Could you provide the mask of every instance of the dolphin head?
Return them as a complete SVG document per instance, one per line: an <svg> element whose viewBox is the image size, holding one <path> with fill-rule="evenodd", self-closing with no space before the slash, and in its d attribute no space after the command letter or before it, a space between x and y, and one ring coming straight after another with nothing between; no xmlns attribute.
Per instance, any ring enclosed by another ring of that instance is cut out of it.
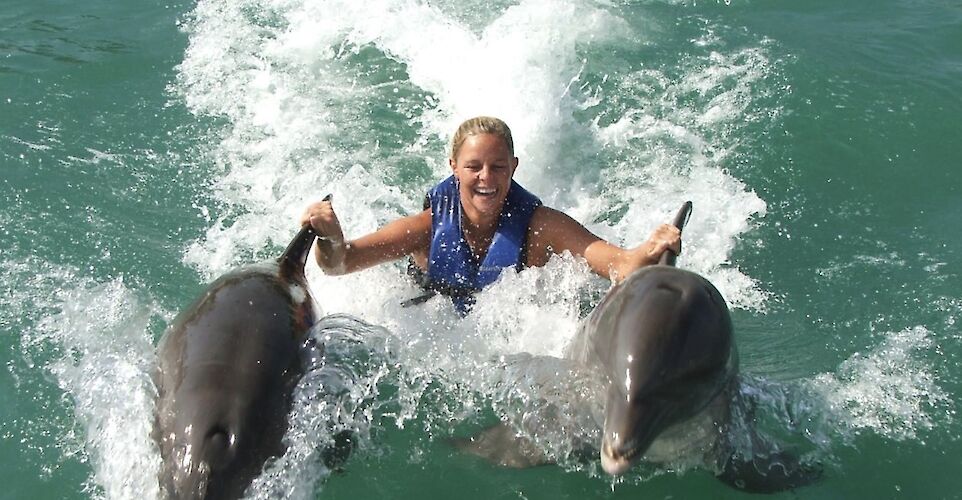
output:
<svg viewBox="0 0 962 500"><path fill-rule="evenodd" d="M159 378L156 434L164 463L160 480L168 495L179 498L239 498L269 458L283 454L282 436L286 430L292 390L300 374L299 349L307 332L303 317L312 315L310 301L306 296L300 303L291 294L291 283L277 280L275 268L254 266L220 278L172 326L159 349Z"/></svg>
<svg viewBox="0 0 962 500"><path fill-rule="evenodd" d="M217 279L187 308L175 319L158 346L158 367L154 378L158 391L153 437L158 443L163 463L159 478L166 497L216 499L239 498L271 457L281 456L285 449L282 438L287 428L293 389L302 373L299 355L314 318L313 302L304 280L304 266L315 235L310 226L304 226L276 262L264 262L233 271Z"/></svg>
<svg viewBox="0 0 962 500"><path fill-rule="evenodd" d="M641 457L662 431L699 413L728 385L735 373L737 361L733 346L731 322L728 309L720 294L708 281L694 273L667 266L653 266L639 271L611 290L589 320L589 327L594 329L595 349L610 382L607 394L605 423L601 451L602 467L610 474L623 474Z"/></svg>
<svg viewBox="0 0 962 500"><path fill-rule="evenodd" d="M285 449L281 439L287 427L287 412L290 406L287 389L293 382L286 373L276 377L263 373L241 372L213 364L192 369L175 396L176 414L160 417L170 419L168 435L161 439L162 454L166 458L163 468L164 486L170 496L181 498L223 499L240 498L254 477L258 476L268 458L282 455Z"/></svg>

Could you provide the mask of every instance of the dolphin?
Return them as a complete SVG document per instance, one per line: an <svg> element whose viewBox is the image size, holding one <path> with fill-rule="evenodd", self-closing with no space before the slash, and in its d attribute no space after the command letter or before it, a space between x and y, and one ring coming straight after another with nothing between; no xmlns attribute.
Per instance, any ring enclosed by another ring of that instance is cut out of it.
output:
<svg viewBox="0 0 962 500"><path fill-rule="evenodd" d="M590 374L601 381L596 385L602 401L582 404L574 390L565 405L602 409L603 429L598 447L603 470L612 475L625 474L637 461L670 462L682 456L698 456L724 483L751 492L774 492L805 485L817 479L821 470L800 463L791 455L752 433L748 440L761 452L744 459L725 436L730 430L731 406L738 389L738 357L729 309L722 295L710 282L698 274L674 267L675 254L668 250L658 264L639 269L608 291L566 349L565 360L520 358L514 364L530 368L535 377L559 373L561 367ZM542 453L504 424L485 431L473 438L455 440L456 446L506 466L532 466L549 462ZM673 223L681 230L691 213L691 202L684 203ZM576 449L575 457L585 457L584 449Z"/></svg>
<svg viewBox="0 0 962 500"><path fill-rule="evenodd" d="M708 408L716 409L719 405L712 405L734 382L738 362L729 310L722 296L710 282L697 274L674 267L675 254L667 250L658 264L640 269L610 289L589 317L569 347L569 357L595 371L601 372L608 384L605 399L605 416L600 453L603 470L614 475L623 474L646 452L659 435L671 426L690 419ZM675 219L675 226L682 229L691 211L691 202L685 202Z"/></svg>
<svg viewBox="0 0 962 500"><path fill-rule="evenodd" d="M576 361L602 373L608 384L605 396L605 414L600 453L602 468L611 475L622 474L646 453L656 440L672 427L692 420L704 413L713 421L722 420L737 372L738 358L733 339L730 315L724 300L714 286L698 274L665 265L655 265L637 271L610 291L592 314L571 346Z"/></svg>
<svg viewBox="0 0 962 500"><path fill-rule="evenodd" d="M640 269L610 290L592 313L570 347L569 356L590 368L601 372L608 384L605 400L604 422L600 453L602 467L609 475L623 474L640 459L659 461L685 441L688 449L699 449L720 480L736 488L759 493L776 492L809 484L821 477L820 467L800 463L792 454L763 439L750 429L748 439L755 451L746 459L724 435L730 432L731 406L738 389L738 358L729 309L723 297L710 281L695 273L674 267L675 253L666 251L659 264ZM673 223L681 230L691 213L691 202L686 202L678 213Z"/></svg>
<svg viewBox="0 0 962 500"><path fill-rule="evenodd" d="M262 469L268 459L285 453L282 438L286 430L292 392L302 373L300 353L308 339L308 331L315 320L314 305L304 277L305 262L316 235L307 224L294 238L279 259L235 270L214 281L191 305L181 312L165 333L158 346L158 366L154 378L157 389L156 414L153 436L159 447L162 460L160 483L164 497L183 499L218 499L239 498Z"/></svg>

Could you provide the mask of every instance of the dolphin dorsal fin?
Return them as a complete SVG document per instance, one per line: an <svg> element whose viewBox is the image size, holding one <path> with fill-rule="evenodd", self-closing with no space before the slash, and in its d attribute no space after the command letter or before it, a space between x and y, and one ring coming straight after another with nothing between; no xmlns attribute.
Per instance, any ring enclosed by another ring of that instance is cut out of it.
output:
<svg viewBox="0 0 962 500"><path fill-rule="evenodd" d="M678 211L672 223L676 227L680 230L682 230L690 217L692 209L692 201L686 201ZM662 265L674 266L677 256L673 251L669 250L663 253L658 263Z"/></svg>
<svg viewBox="0 0 962 500"><path fill-rule="evenodd" d="M278 260L281 275L287 277L298 275L303 275L308 256L315 239L316 233L310 224L305 224L295 236Z"/></svg>
<svg viewBox="0 0 962 500"><path fill-rule="evenodd" d="M291 241L283 253L278 259L281 276L290 277L295 274L303 276L308 256L317 234L309 223L304 225ZM333 195L329 193L321 201L330 201Z"/></svg>

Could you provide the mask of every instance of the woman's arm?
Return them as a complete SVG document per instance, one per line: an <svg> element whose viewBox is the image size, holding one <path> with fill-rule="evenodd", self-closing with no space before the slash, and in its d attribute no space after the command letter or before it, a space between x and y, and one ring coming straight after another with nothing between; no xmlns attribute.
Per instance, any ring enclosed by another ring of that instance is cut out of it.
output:
<svg viewBox="0 0 962 500"><path fill-rule="evenodd" d="M656 263L664 251L669 249L679 254L681 248L680 231L672 225L663 224L656 228L647 241L632 249L626 249L613 245L593 234L578 222L562 212L543 206L536 209L529 227L528 238L528 265L537 267L545 265L552 255L567 251L576 256L583 257L595 273L618 283L640 267Z"/></svg>
<svg viewBox="0 0 962 500"><path fill-rule="evenodd" d="M322 201L310 205L301 217L301 225L310 223L318 234L316 258L318 264L326 274L335 275L351 273L413 253L426 253L430 243L431 214L428 210L390 222L376 231L353 241L345 241L341 227L330 201Z"/></svg>

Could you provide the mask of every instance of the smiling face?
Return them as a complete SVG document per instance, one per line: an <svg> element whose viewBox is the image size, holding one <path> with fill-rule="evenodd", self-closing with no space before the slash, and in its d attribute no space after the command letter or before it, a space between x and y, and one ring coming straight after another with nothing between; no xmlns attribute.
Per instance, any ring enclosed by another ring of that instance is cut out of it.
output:
<svg viewBox="0 0 962 500"><path fill-rule="evenodd" d="M459 184L459 192L464 213L472 224L481 225L496 221L500 214L509 190L513 174L518 165L518 159L513 154L503 138L495 134L483 133L468 136L461 145L455 158L449 160L454 174Z"/></svg>

